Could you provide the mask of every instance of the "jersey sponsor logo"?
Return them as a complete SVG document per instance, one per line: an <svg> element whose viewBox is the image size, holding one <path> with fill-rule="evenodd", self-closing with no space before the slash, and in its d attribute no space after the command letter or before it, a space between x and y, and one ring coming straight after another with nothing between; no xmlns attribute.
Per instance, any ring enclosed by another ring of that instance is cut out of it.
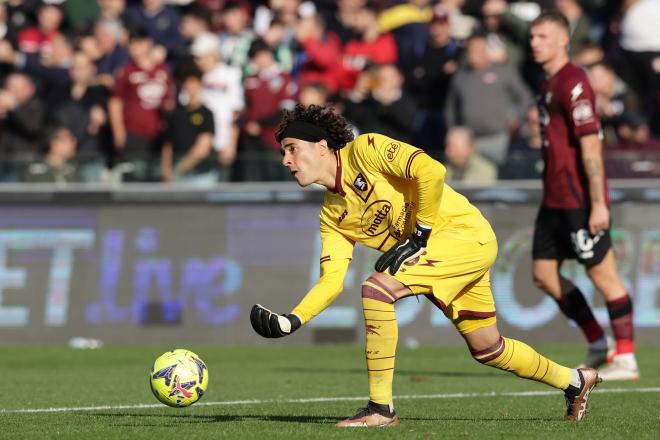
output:
<svg viewBox="0 0 660 440"><path fill-rule="evenodd" d="M368 142L368 146L375 147L374 137L372 136L368 136L367 140Z"/></svg>
<svg viewBox="0 0 660 440"><path fill-rule="evenodd" d="M366 235L374 237L386 232L389 228L389 213L392 208L391 202L384 200L378 200L369 205L364 212L361 221L361 226L363 231Z"/></svg>
<svg viewBox="0 0 660 440"><path fill-rule="evenodd" d="M583 92L584 88L581 82L574 86L570 93L571 97L571 102L575 102L580 96Z"/></svg>
<svg viewBox="0 0 660 440"><path fill-rule="evenodd" d="M594 247L604 235L603 231L599 232L596 236L592 236L587 229L583 228L571 233L571 239L577 256L581 259L588 259L594 257Z"/></svg>
<svg viewBox="0 0 660 440"><path fill-rule="evenodd" d="M393 162L396 157L401 145L396 142L392 142L387 145L384 152L385 156L385 157L388 162Z"/></svg>
<svg viewBox="0 0 660 440"><path fill-rule="evenodd" d="M144 108L148 110L152 110L160 107L166 94L166 85L162 82L155 80L153 81L146 81L137 86L136 92Z"/></svg>
<svg viewBox="0 0 660 440"><path fill-rule="evenodd" d="M361 191L365 191L368 189L368 185L365 178L364 177L360 172L355 179L353 183L353 184L357 189Z"/></svg>
<svg viewBox="0 0 660 440"><path fill-rule="evenodd" d="M572 117L576 125L580 125L593 121L594 114L590 103L586 100L582 100L575 103L572 110Z"/></svg>

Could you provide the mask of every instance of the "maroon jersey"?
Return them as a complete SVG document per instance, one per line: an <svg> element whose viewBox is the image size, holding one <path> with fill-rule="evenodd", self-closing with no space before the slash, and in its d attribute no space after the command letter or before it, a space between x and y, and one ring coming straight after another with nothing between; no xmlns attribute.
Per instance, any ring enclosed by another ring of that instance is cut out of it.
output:
<svg viewBox="0 0 660 440"><path fill-rule="evenodd" d="M594 93L583 70L569 62L543 84L537 97L543 141L542 153L545 164L543 175L544 187L543 206L561 209L574 209L590 206L590 198L588 180L584 170L579 139L585 135L599 133L600 123L595 110L595 100ZM604 191L606 202L609 206L606 178L604 181Z"/></svg>
<svg viewBox="0 0 660 440"><path fill-rule="evenodd" d="M281 109L286 108L292 108L295 104L295 99L297 87L288 74L280 70L275 64L272 68L261 71L246 78L244 84L246 107L247 112L245 120L259 123L262 130L259 136L268 147L274 150L279 150L280 144L274 139L281 117Z"/></svg>
<svg viewBox="0 0 660 440"><path fill-rule="evenodd" d="M130 61L123 66L117 76L112 96L122 99L124 106L124 122L127 132L148 139L153 139L157 137L163 127L163 108L171 107L174 101L174 87L172 78L167 67L163 64L157 65L149 71L142 70L134 62Z"/></svg>

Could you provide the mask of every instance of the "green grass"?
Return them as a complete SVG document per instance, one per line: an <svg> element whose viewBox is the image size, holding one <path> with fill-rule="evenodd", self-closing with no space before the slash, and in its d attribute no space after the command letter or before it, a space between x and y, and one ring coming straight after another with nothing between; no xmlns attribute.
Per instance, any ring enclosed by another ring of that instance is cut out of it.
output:
<svg viewBox="0 0 660 440"><path fill-rule="evenodd" d="M171 346L110 346L88 351L51 346L0 346L0 376L4 384L0 399L0 438L158 439L239 438L271 439L342 438L469 438L473 439L512 438L594 438L643 439L657 438L660 427L660 392L637 392L639 388L660 387L660 355L655 347L642 347L639 351L642 380L602 384L591 397L588 418L579 424L563 422L563 397L560 393L537 396L505 396L498 393L551 390L545 386L476 364L463 347L426 347L398 350L395 395L416 396L457 393L497 393L487 397L403 398L396 401L401 425L394 428L371 430L341 430L332 426L335 422L354 413L366 400L346 400L307 402L286 402L291 399L367 396L367 382L362 347L352 345L290 346L276 343L255 347L187 346L206 360L210 375L209 390L200 403L257 400L261 402L205 405L198 404L181 410L167 407L83 410L25 413L11 411L27 409L157 404L148 387L147 376L152 361ZM576 364L583 350L575 346L542 346L540 351L562 363ZM602 392L614 388L631 389L622 393Z"/></svg>

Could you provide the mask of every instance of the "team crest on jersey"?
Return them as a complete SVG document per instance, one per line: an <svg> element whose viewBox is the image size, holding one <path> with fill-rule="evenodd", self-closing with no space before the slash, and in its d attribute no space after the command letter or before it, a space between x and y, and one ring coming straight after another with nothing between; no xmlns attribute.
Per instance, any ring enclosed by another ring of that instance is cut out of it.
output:
<svg viewBox="0 0 660 440"><path fill-rule="evenodd" d="M358 190L362 191L366 191L368 188L368 184L366 180L362 174L358 172L358 174L353 183L353 184Z"/></svg>

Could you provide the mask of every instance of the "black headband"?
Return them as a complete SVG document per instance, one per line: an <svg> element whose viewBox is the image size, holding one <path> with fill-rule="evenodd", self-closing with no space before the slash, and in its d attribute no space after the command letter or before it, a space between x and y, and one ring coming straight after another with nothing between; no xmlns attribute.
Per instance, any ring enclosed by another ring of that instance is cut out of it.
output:
<svg viewBox="0 0 660 440"><path fill-rule="evenodd" d="M325 139L329 147L335 149L337 148L336 143L326 131L309 122L301 121L293 121L287 125L285 129L281 133L277 140L280 142L285 138L289 137L311 142L318 142L323 139Z"/></svg>

